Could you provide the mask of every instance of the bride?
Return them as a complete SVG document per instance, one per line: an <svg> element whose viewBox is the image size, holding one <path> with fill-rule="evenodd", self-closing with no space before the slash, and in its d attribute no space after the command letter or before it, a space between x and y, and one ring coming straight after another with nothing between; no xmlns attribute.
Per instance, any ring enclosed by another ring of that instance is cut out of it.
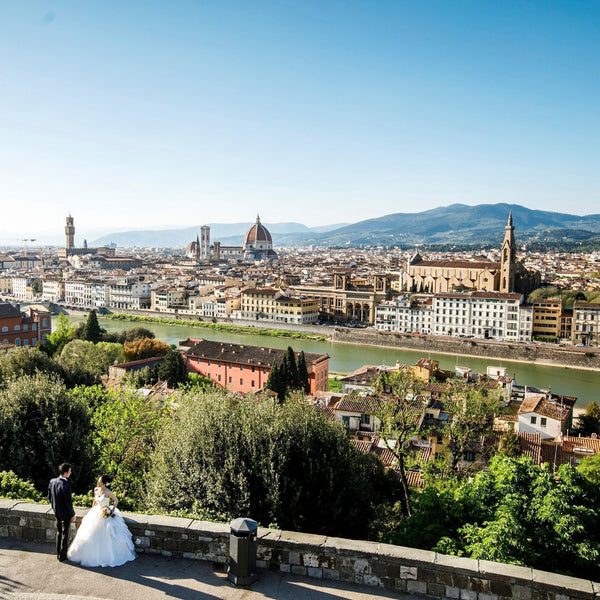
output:
<svg viewBox="0 0 600 600"><path fill-rule="evenodd" d="M127 527L117 508L118 501L115 495L107 486L109 479L105 474L98 479L97 486L94 490L94 502L92 508L84 517L67 554L69 560L79 563L85 567L109 567L119 566L136 558L132 536Z"/></svg>

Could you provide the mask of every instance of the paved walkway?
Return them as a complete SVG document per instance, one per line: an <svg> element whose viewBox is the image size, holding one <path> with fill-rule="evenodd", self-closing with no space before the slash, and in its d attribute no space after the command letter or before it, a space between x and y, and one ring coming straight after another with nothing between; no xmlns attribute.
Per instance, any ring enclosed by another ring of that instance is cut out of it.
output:
<svg viewBox="0 0 600 600"><path fill-rule="evenodd" d="M299 600L372 600L386 598L409 600L412 596L380 589L259 570L257 582L247 588L234 586L227 578L224 570L218 570L212 563L185 559L176 559L153 555L141 555L134 561L117 568L83 568L73 563L57 561L52 543L26 542L10 538L0 538L0 600L152 600L170 598L185 600L254 600L264 599Z"/></svg>

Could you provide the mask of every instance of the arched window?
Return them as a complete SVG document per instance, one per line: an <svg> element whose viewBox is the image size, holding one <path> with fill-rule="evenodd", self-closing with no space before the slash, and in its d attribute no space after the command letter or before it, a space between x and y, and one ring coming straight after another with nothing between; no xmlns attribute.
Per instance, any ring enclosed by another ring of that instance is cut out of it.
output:
<svg viewBox="0 0 600 600"><path fill-rule="evenodd" d="M7 326L3 326L2 328L2 332L6 332L8 331L8 327Z"/></svg>
<svg viewBox="0 0 600 600"><path fill-rule="evenodd" d="M14 326L14 331L20 331L20 324L19 326L18 324Z"/></svg>
<svg viewBox="0 0 600 600"><path fill-rule="evenodd" d="M20 338L15 338L15 341L14 342L16 346L20 346Z"/></svg>

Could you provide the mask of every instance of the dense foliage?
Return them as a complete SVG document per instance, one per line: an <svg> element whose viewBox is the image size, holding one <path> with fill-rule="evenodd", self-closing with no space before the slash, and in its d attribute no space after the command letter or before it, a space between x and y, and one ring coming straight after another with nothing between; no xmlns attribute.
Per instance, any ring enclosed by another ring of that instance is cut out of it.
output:
<svg viewBox="0 0 600 600"><path fill-rule="evenodd" d="M527 457L515 459L499 455L490 462L489 471L482 471L471 479L432 484L421 493L413 496L413 513L409 519L399 523L398 528L383 533L383 538L404 545L435 550L445 553L527 566L592 578L600 577L600 487L587 479L573 467L563 464L555 474L546 466L538 467Z"/></svg>
<svg viewBox="0 0 600 600"><path fill-rule="evenodd" d="M310 390L309 377L305 360L304 351L300 352L297 358L292 348L288 346L280 363L274 363L271 368L265 387L277 394L280 403L284 401L289 392L294 391L301 391L307 394Z"/></svg>
<svg viewBox="0 0 600 600"><path fill-rule="evenodd" d="M387 477L379 463L357 453L340 425L323 418L304 403L291 399L282 404L272 400L242 399L216 390L203 395L189 395L182 399L177 419L167 423L153 458L148 483L148 503L155 510L220 515L229 519L241 515L249 515L266 525L275 522L282 528L355 537L366 536L376 503L385 499Z"/></svg>
<svg viewBox="0 0 600 600"><path fill-rule="evenodd" d="M11 380L0 389L0 470L13 470L19 477L32 480L38 490L44 490L50 475L54 475L58 464L65 461L78 465L73 474L75 482L90 485L91 449L90 410L80 399L71 395L59 377L42 373L38 373Z"/></svg>

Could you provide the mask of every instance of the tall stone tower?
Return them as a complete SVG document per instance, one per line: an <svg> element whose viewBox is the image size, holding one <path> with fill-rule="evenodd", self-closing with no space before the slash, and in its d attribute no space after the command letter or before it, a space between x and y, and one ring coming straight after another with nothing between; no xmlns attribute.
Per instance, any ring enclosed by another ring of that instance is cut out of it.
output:
<svg viewBox="0 0 600 600"><path fill-rule="evenodd" d="M505 227L505 234L502 246L501 255L501 265L500 292L510 293L515 291L516 267L516 249L514 235L514 229L511 210L509 214L507 225Z"/></svg>
<svg viewBox="0 0 600 600"><path fill-rule="evenodd" d="M200 238L200 258L203 260L208 260L210 257L210 227L205 225L201 227Z"/></svg>
<svg viewBox="0 0 600 600"><path fill-rule="evenodd" d="M75 232L74 221L73 217L69 213L69 215L66 219L66 225L65 229L66 239L66 249L68 250L74 248L74 236Z"/></svg>

